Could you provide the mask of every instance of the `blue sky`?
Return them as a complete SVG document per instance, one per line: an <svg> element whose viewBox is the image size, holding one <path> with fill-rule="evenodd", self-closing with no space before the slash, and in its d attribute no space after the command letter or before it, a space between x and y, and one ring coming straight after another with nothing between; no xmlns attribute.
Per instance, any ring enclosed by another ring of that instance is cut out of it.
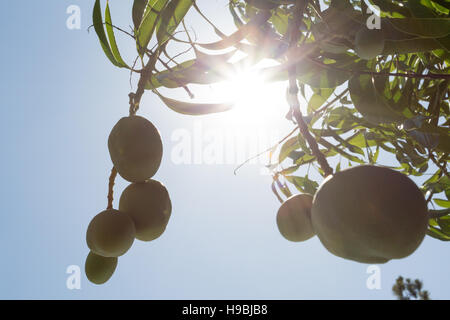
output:
<svg viewBox="0 0 450 320"><path fill-rule="evenodd" d="M260 174L260 165L250 165L243 168L237 176L233 175L235 165L175 164L172 160L171 151L177 143L171 137L176 130L191 130L200 122L205 128L222 130L264 125L267 131L289 132L290 125L283 117L287 111L283 87L276 86L268 92L281 102L263 118L247 119L234 115L215 115L196 118L177 114L167 108L152 93L146 93L139 113L152 121L161 132L165 150L162 165L155 178L167 185L173 204L172 220L163 236L152 243L135 242L131 250L121 258L113 278L103 286L91 285L83 275L80 290L68 290L66 286L66 268L70 265L83 266L88 250L85 243L85 231L92 217L105 208L108 178L111 165L106 143L110 130L117 120L128 113L129 74L126 70L113 68L102 52L94 32L85 32L91 21L92 0L4 2L0 11L2 51L0 139L2 148L0 177L1 201L0 241L3 253L0 262L0 298L125 299L392 299L391 286L398 275L423 279L433 299L449 298L450 278L447 271L450 260L448 244L427 237L417 252L407 258L381 265L381 290L370 290L366 288L367 265L340 259L327 252L316 237L304 243L295 244L285 241L279 234L274 220L279 204L270 189L270 177ZM233 26L224 0L204 1L198 3L225 32L231 32ZM131 23L131 2L111 0L113 21L125 28ZM80 6L82 15L81 31L66 29L66 8L73 4ZM120 37L125 58L132 59L133 43ZM193 14L188 23L199 31L205 25ZM127 184L118 177L115 190L117 197ZM174 97L185 98L179 91Z"/></svg>

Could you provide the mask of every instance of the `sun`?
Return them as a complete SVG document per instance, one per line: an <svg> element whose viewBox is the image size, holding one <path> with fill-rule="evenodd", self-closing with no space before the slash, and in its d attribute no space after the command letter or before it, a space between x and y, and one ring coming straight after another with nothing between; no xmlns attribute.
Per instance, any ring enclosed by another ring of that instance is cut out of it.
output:
<svg viewBox="0 0 450 320"><path fill-rule="evenodd" d="M210 86L205 98L209 100L222 101L235 101L234 109L222 114L225 121L231 119L235 122L245 122L253 124L258 123L262 124L264 123L269 124L277 118L284 117L284 113L286 113L288 109L285 99L285 86L279 83L266 83L259 72L260 68L254 68L237 72L222 82L214 84Z"/></svg>

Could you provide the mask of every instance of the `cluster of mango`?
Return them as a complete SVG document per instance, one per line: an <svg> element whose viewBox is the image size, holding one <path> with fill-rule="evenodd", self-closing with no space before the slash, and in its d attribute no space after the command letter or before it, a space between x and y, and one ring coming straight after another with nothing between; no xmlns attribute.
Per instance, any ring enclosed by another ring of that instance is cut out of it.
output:
<svg viewBox="0 0 450 320"><path fill-rule="evenodd" d="M296 242L308 240L317 234L321 242L327 250L339 257L364 263L384 263L392 259L401 259L411 254L418 248L425 236L428 226L428 213L426 201L422 193L415 183L405 175L389 168L370 165L364 165L340 171L326 178L314 196L307 194L295 195L286 200L281 206L277 215L277 223L280 233L288 240Z"/></svg>
<svg viewBox="0 0 450 320"><path fill-rule="evenodd" d="M102 284L109 280L115 271L118 261L118 257L126 253L132 245L135 238L144 241L151 241L162 235L166 228L170 217L172 208L169 194L163 184L150 178L154 176L160 166L163 150L160 134L154 125L143 117L134 115L122 118L113 128L108 138L108 147L112 162L119 175L131 183L123 192L119 201L119 211L111 208L100 213L93 218L88 227L86 236L87 244L90 250L85 265L85 272L88 279L95 284Z"/></svg>

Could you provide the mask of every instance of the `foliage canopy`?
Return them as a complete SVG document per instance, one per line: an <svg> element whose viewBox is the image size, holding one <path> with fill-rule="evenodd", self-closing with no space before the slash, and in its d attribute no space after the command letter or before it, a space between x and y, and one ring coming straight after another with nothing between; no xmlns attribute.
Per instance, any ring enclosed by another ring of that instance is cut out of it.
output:
<svg viewBox="0 0 450 320"><path fill-rule="evenodd" d="M450 177L447 167L450 151L449 130L450 4L448 0L250 0L229 0L229 15L238 29L230 35L225 35L205 16L194 0L134 0L132 13L133 31L129 33L113 25L108 2L103 16L99 0L95 1L93 13L94 27L106 56L117 67L130 69L140 75L137 92L130 94L130 110L137 111L144 90L152 90L171 109L182 114L195 115L227 111L233 106L228 103L201 104L178 101L162 95L158 88L184 88L191 97L190 84L206 85L222 81L245 66L252 66L264 59L276 61L276 66L259 69L259 75L267 81L290 81L289 96L299 93L307 100L307 115L300 115L294 110L286 117L301 129L298 135L295 131L274 149L278 148L279 155L275 162L283 168L273 172L274 180L272 189L280 200L280 192L287 197L291 196L288 183L302 192L314 194L319 184L307 176L295 175L299 168L305 165L316 167L323 176L328 175L318 154L337 163L333 169L336 173L342 167L368 163L377 165L381 153L389 154L399 163L393 168L408 175L423 176L421 189L427 200L431 215L428 235L444 241L450 241ZM368 26L369 22L380 27L384 41L382 53L371 60L361 59L355 52L355 38L358 31ZM193 42L182 21L191 9L198 12L213 29L220 40L212 43ZM125 62L120 53L115 36L117 30L125 32L136 42L137 57L133 66ZM172 43L185 46L195 54L195 58L182 59L182 52L173 58L166 49ZM247 55L233 64L229 62L236 50ZM134 69L138 60L142 63L142 69Z"/></svg>

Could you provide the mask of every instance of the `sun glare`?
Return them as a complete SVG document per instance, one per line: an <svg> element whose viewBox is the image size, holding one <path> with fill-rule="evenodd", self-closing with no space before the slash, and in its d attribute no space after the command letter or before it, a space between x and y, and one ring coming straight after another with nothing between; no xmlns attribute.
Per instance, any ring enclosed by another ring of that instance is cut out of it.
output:
<svg viewBox="0 0 450 320"><path fill-rule="evenodd" d="M283 87L275 83L266 83L259 74L257 70L245 70L231 77L225 81L212 85L207 96L211 99L218 101L234 101L235 105L232 110L223 115L226 118L232 117L234 121L241 121L253 123L261 123L269 122L276 117L284 116L282 111L287 111L287 106L284 100L284 92Z"/></svg>

